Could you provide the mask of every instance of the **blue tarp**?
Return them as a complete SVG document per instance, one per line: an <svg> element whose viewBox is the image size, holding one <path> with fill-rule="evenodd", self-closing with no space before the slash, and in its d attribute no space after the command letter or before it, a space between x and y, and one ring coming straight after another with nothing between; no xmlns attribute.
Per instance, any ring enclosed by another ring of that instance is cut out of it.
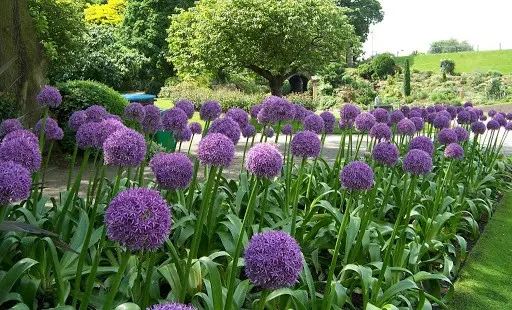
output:
<svg viewBox="0 0 512 310"><path fill-rule="evenodd" d="M156 97L155 95L145 94L122 94L122 98L123 97L129 101L131 102L140 101L150 101L155 99Z"/></svg>

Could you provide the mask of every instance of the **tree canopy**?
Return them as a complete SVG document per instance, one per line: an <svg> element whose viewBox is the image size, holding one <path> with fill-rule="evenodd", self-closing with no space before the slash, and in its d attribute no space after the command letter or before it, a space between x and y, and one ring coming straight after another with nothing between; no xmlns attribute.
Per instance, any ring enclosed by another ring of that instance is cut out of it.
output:
<svg viewBox="0 0 512 310"><path fill-rule="evenodd" d="M447 40L441 40L433 42L430 46L429 53L435 54L440 53L450 53L457 52L472 51L474 50L472 46L470 45L468 41L459 41L455 39L451 39Z"/></svg>
<svg viewBox="0 0 512 310"><path fill-rule="evenodd" d="M312 72L332 61L338 61L344 57L346 49L360 43L343 9L337 6L331 0L289 0L277 1L255 0L201 0L193 7L173 17L169 32L170 59L180 75L195 74L206 71L221 70L227 68L247 68L267 79L273 95L280 95L284 81L291 76L303 72Z"/></svg>
<svg viewBox="0 0 512 310"><path fill-rule="evenodd" d="M380 2L377 0L336 0L336 4L342 7L350 9L346 13L352 25L354 26L356 35L360 37L361 42L366 41L369 31L370 26L374 24L378 23L382 21L384 16Z"/></svg>

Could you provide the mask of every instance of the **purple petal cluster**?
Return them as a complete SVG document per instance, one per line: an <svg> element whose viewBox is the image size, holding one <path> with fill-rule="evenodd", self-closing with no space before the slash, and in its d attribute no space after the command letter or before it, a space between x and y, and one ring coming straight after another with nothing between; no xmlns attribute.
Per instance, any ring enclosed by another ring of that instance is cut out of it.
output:
<svg viewBox="0 0 512 310"><path fill-rule="evenodd" d="M184 189L188 187L193 177L193 165L189 158L184 153L158 153L151 158L149 165L156 178L158 185L162 188L168 190Z"/></svg>
<svg viewBox="0 0 512 310"><path fill-rule="evenodd" d="M493 109L490 109L487 114L488 114L488 116L492 118L493 117L497 114L497 111Z"/></svg>
<svg viewBox="0 0 512 310"><path fill-rule="evenodd" d="M288 124L284 125L281 129L281 133L285 135L291 135L293 131L293 128L291 124Z"/></svg>
<svg viewBox="0 0 512 310"><path fill-rule="evenodd" d="M467 124L471 123L471 116L470 112L466 110L463 110L457 114L457 122L460 124Z"/></svg>
<svg viewBox="0 0 512 310"><path fill-rule="evenodd" d="M391 124L396 124L405 118L405 116L401 110L394 110L391 114L390 116L390 120Z"/></svg>
<svg viewBox="0 0 512 310"><path fill-rule="evenodd" d="M79 148L83 150L89 148L93 148L100 149L103 145L100 140L99 136L101 136L100 132L102 131L102 127L101 123L90 122L82 125L78 130L76 134L76 142Z"/></svg>
<svg viewBox="0 0 512 310"><path fill-rule="evenodd" d="M313 132L309 131L300 131L295 134L292 139L290 145L291 152L294 156L299 157L306 157L315 158L319 155L321 148L321 142L317 135Z"/></svg>
<svg viewBox="0 0 512 310"><path fill-rule="evenodd" d="M47 118L45 124L44 132L45 134L45 139L49 141L62 140L64 134L63 131L55 120L51 118ZM34 130L35 134L39 136L41 130L42 124L42 120L39 120L34 127Z"/></svg>
<svg viewBox="0 0 512 310"><path fill-rule="evenodd" d="M390 122L390 116L388 111L382 108L376 108L376 109L372 111L372 113L376 119L377 122L380 123L384 123L386 124Z"/></svg>
<svg viewBox="0 0 512 310"><path fill-rule="evenodd" d="M281 288L294 286L303 268L301 248L292 236L280 231L268 231L261 233L255 234L251 239L244 253L245 263L245 272L250 281L257 286L266 289L275 290Z"/></svg>
<svg viewBox="0 0 512 310"><path fill-rule="evenodd" d="M352 129L354 124L354 120L349 120L341 119L341 117L338 121L338 127L343 130Z"/></svg>
<svg viewBox="0 0 512 310"><path fill-rule="evenodd" d="M409 144L409 150L418 149L419 149L431 155L434 151L434 145L433 141L429 138L425 136L419 136L412 139Z"/></svg>
<svg viewBox="0 0 512 310"><path fill-rule="evenodd" d="M334 132L334 128L336 121L336 120L335 116L331 113L327 111L325 111L320 114L320 116L324 122L324 132L327 134L331 134Z"/></svg>
<svg viewBox="0 0 512 310"><path fill-rule="evenodd" d="M408 118L408 115L411 110L412 109L408 106L402 106L400 109L400 110L406 118L407 116Z"/></svg>
<svg viewBox="0 0 512 310"><path fill-rule="evenodd" d="M68 121L68 125L70 129L74 132L77 132L80 127L87 122L87 115L85 111L81 110L72 113Z"/></svg>
<svg viewBox="0 0 512 310"><path fill-rule="evenodd" d="M450 117L452 120L456 118L458 113L456 107L452 106L448 106L446 109L446 113L447 111L450 115Z"/></svg>
<svg viewBox="0 0 512 310"><path fill-rule="evenodd" d="M0 139L1 139L8 134L14 131L23 129L23 127L21 123L18 119L5 119L0 125Z"/></svg>
<svg viewBox="0 0 512 310"><path fill-rule="evenodd" d="M152 306L153 307L149 307L145 310L196 310L198 309L190 305L180 304L182 303L171 302L173 303L164 303Z"/></svg>
<svg viewBox="0 0 512 310"><path fill-rule="evenodd" d="M239 125L233 119L228 117L225 117L220 119L216 119L211 125L208 131L208 134L217 133L223 134L229 138L235 146L238 142L241 134Z"/></svg>
<svg viewBox="0 0 512 310"><path fill-rule="evenodd" d="M454 129L454 130L457 136L457 140L458 142L467 141L469 138L469 134L467 130L460 126L459 126L455 128Z"/></svg>
<svg viewBox="0 0 512 310"><path fill-rule="evenodd" d="M506 119L510 121L512 120L512 113L507 113L506 115Z"/></svg>
<svg viewBox="0 0 512 310"><path fill-rule="evenodd" d="M358 131L363 131L367 132L368 131L375 125L376 121L375 117L370 113L366 112L358 115L355 119L355 126Z"/></svg>
<svg viewBox="0 0 512 310"><path fill-rule="evenodd" d="M248 138L249 138L254 136L256 131L255 127L252 125L248 125L242 129L241 132L243 137Z"/></svg>
<svg viewBox="0 0 512 310"><path fill-rule="evenodd" d="M360 109L356 106L352 104L345 104L341 107L340 112L340 118L345 121L349 121L350 120L354 121L357 116L361 113Z"/></svg>
<svg viewBox="0 0 512 310"><path fill-rule="evenodd" d="M507 123L506 117L501 114L498 114L493 117L493 120L497 121L500 125L500 126L504 127Z"/></svg>
<svg viewBox="0 0 512 310"><path fill-rule="evenodd" d="M3 142L6 142L14 139L21 138L26 140L32 144L38 147L39 145L39 140L37 136L31 131L23 129L19 130L17 130L12 132L8 134L4 137Z"/></svg>
<svg viewBox="0 0 512 310"><path fill-rule="evenodd" d="M373 159L378 163L391 167L395 165L398 159L399 155L399 151L396 145L392 143L388 142L380 142L373 148L372 155Z"/></svg>
<svg viewBox="0 0 512 310"><path fill-rule="evenodd" d="M188 126L186 126L180 130L174 131L173 133L176 140L177 141L190 141L192 137L193 134L191 130Z"/></svg>
<svg viewBox="0 0 512 310"><path fill-rule="evenodd" d="M493 119L491 120L487 123L487 129L490 130L499 130L501 126L498 121L497 121Z"/></svg>
<svg viewBox="0 0 512 310"><path fill-rule="evenodd" d="M251 118L256 119L257 119L259 113L263 107L263 104L257 104L253 106L252 106L250 110L250 112Z"/></svg>
<svg viewBox="0 0 512 310"><path fill-rule="evenodd" d="M188 127L189 127L193 135L200 134L202 133L202 127L200 123L196 122L191 122Z"/></svg>
<svg viewBox="0 0 512 310"><path fill-rule="evenodd" d="M5 141L5 139L0 146L0 161L11 161L18 164L22 166L32 173L37 171L40 167L42 158L39 150L39 146L35 144L31 141L27 139L23 138L16 138Z"/></svg>
<svg viewBox="0 0 512 310"><path fill-rule="evenodd" d="M259 111L258 116L258 121L264 124L271 123L277 123L282 121L293 120L295 115L295 109L294 105L285 98L274 96L270 96L265 98L263 104L263 108Z"/></svg>
<svg viewBox="0 0 512 310"><path fill-rule="evenodd" d="M386 123L376 123L370 130L370 136L378 141L383 140L390 140L392 135L391 129L389 127Z"/></svg>
<svg viewBox="0 0 512 310"><path fill-rule="evenodd" d="M115 198L111 200L105 214L105 222L107 230L107 235L110 240L117 242L131 251L143 250L148 251L154 251L160 248L170 232L171 222L171 215L170 208L166 202L160 195L158 191L142 188L128 189L118 194Z"/></svg>
<svg viewBox="0 0 512 310"><path fill-rule="evenodd" d="M31 186L31 176L29 171L21 165L10 161L0 162L0 206L5 208L8 204L23 200L29 197Z"/></svg>
<svg viewBox="0 0 512 310"><path fill-rule="evenodd" d="M438 114L434 117L433 124L434 128L438 129L449 128L450 126L450 118L445 116L446 115Z"/></svg>
<svg viewBox="0 0 512 310"><path fill-rule="evenodd" d="M306 116L306 115L308 111L306 108L298 104L294 104L295 113L294 120L297 121L302 122Z"/></svg>
<svg viewBox="0 0 512 310"><path fill-rule="evenodd" d="M222 109L220 104L216 101L210 100L212 101L208 101L204 102L199 111L200 117L201 120L210 121L212 121L218 118L222 112Z"/></svg>
<svg viewBox="0 0 512 310"><path fill-rule="evenodd" d="M192 118L194 114L194 104L189 100L185 99L181 99L177 101L174 107L183 110L186 114L188 119Z"/></svg>
<svg viewBox="0 0 512 310"><path fill-rule="evenodd" d="M420 117L412 117L411 116L410 121L414 123L416 130L416 132L423 130L424 126L424 120Z"/></svg>
<svg viewBox="0 0 512 310"><path fill-rule="evenodd" d="M480 135L485 133L486 129L486 125L482 122L481 121L477 121L477 122L472 123L471 127L471 131L476 135Z"/></svg>
<svg viewBox="0 0 512 310"><path fill-rule="evenodd" d="M233 159L235 154L235 149L233 141L223 134L219 133L211 133L206 136L199 142L198 149L198 157L202 165L219 166L228 167Z"/></svg>
<svg viewBox="0 0 512 310"><path fill-rule="evenodd" d="M272 126L271 128L270 126L268 127L266 127L264 133L267 138L272 138L274 136L275 132L275 131Z"/></svg>
<svg viewBox="0 0 512 310"><path fill-rule="evenodd" d="M472 102L468 101L464 103L463 107L465 108L469 107L473 107L473 106Z"/></svg>
<svg viewBox="0 0 512 310"><path fill-rule="evenodd" d="M137 102L132 102L125 107L124 114L124 118L129 121L133 121L138 123L142 123L145 117L145 110L143 105Z"/></svg>
<svg viewBox="0 0 512 310"><path fill-rule="evenodd" d="M145 138L138 132L128 128L115 131L107 138L103 144L104 156L104 164L122 167L136 167L144 160L147 149Z"/></svg>
<svg viewBox="0 0 512 310"><path fill-rule="evenodd" d="M422 150L418 149L412 149L404 156L403 163L403 170L413 175L424 175L428 173L432 170L433 165L431 156L426 152Z"/></svg>
<svg viewBox="0 0 512 310"><path fill-rule="evenodd" d="M439 144L446 145L457 142L457 135L454 130L448 129L449 128L444 128L439 132L437 136L437 142L438 140Z"/></svg>
<svg viewBox="0 0 512 310"><path fill-rule="evenodd" d="M225 117L229 117L233 119L236 123L237 122L240 128L243 128L249 125L249 115L243 109L237 108L234 108L230 109L226 112Z"/></svg>
<svg viewBox="0 0 512 310"><path fill-rule="evenodd" d="M145 105L144 108L144 119L142 123L143 130L144 132L153 134L162 129L162 126L161 113L159 108L155 106L150 104L151 105Z"/></svg>
<svg viewBox="0 0 512 310"><path fill-rule="evenodd" d="M447 158L460 160L461 159L464 157L464 151L462 147L458 144L456 143L452 143L445 147L444 156Z"/></svg>
<svg viewBox="0 0 512 310"><path fill-rule="evenodd" d="M62 97L60 93L57 88L51 86L45 85L41 90L36 98L36 101L39 105L54 108L58 107L62 102Z"/></svg>
<svg viewBox="0 0 512 310"><path fill-rule="evenodd" d="M186 113L182 109L174 107L176 108L169 109L164 112L162 116L162 125L164 130L171 131L179 131L187 127L188 118Z"/></svg>
<svg viewBox="0 0 512 310"><path fill-rule="evenodd" d="M374 180L374 174L372 169L369 165L364 162L360 161L354 161L345 166L340 173L339 178L343 187L349 190L367 190L372 188Z"/></svg>
<svg viewBox="0 0 512 310"><path fill-rule="evenodd" d="M279 151L276 146L268 143L259 143L249 149L246 160L245 167L248 171L260 178L271 178L276 177L280 175L283 163L283 159Z"/></svg>
<svg viewBox="0 0 512 310"><path fill-rule="evenodd" d="M415 123L414 123L410 120L406 118L400 120L397 125L397 133L402 135L413 136L414 134L417 130Z"/></svg>
<svg viewBox="0 0 512 310"><path fill-rule="evenodd" d="M512 122L508 122L505 126L505 130L508 131L512 130Z"/></svg>
<svg viewBox="0 0 512 310"><path fill-rule="evenodd" d="M325 126L323 118L313 113L305 117L303 124L303 129L309 131L311 131L317 134L321 134L324 130L324 126Z"/></svg>
<svg viewBox="0 0 512 310"><path fill-rule="evenodd" d="M85 110L87 118L87 122L100 122L104 120L108 114L104 107L99 105L92 105Z"/></svg>

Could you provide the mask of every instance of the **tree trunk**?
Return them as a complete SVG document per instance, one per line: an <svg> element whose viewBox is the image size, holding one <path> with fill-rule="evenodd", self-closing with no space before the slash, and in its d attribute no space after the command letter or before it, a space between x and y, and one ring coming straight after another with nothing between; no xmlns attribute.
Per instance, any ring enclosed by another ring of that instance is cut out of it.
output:
<svg viewBox="0 0 512 310"><path fill-rule="evenodd" d="M272 78L267 81L269 81L269 85L271 92L271 94L275 96L282 97L282 90L284 83L285 79L280 77L272 77Z"/></svg>

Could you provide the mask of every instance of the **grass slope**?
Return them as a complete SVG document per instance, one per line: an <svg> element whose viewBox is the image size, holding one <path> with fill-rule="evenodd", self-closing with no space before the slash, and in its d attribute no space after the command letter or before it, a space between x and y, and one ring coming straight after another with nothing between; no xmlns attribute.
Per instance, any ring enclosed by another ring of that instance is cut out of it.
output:
<svg viewBox="0 0 512 310"><path fill-rule="evenodd" d="M450 59L455 61L455 72L472 72L477 71L481 72L494 71L498 71L502 73L512 73L512 50L497 50L495 51L463 52L457 53L429 54L425 54L414 56L398 57L397 62L403 64L406 58L410 58L411 68L423 71L432 71L437 72L439 71L440 61L443 59Z"/></svg>
<svg viewBox="0 0 512 310"><path fill-rule="evenodd" d="M467 263L463 268L460 278L455 285L455 295L450 308L454 310L495 310L510 309L512 304L512 277L510 273L512 269L512 222L512 194L508 193L505 198L497 209L478 242L472 250L468 259Z"/></svg>

